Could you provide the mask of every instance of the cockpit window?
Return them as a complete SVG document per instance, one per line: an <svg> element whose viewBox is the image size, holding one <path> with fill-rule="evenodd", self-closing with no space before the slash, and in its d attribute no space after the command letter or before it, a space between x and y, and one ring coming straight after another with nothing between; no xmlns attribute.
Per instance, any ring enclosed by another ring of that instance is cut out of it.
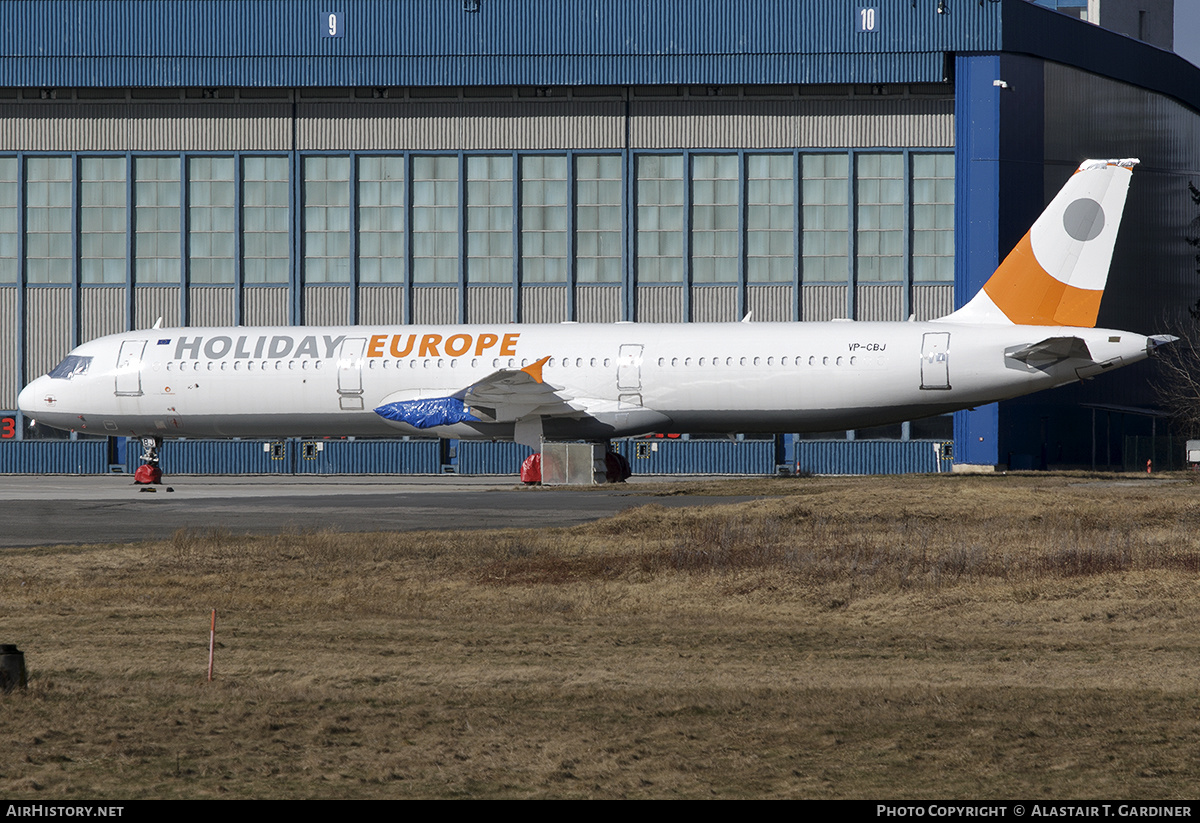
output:
<svg viewBox="0 0 1200 823"><path fill-rule="evenodd" d="M69 355L48 374L49 378L69 380L87 373L93 357Z"/></svg>

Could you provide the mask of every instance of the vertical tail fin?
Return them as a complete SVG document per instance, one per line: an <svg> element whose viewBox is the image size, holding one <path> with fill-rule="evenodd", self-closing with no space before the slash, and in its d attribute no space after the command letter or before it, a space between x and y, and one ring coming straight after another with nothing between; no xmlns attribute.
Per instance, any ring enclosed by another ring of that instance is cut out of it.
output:
<svg viewBox="0 0 1200 823"><path fill-rule="evenodd" d="M1096 321L1130 181L1137 159L1085 160L1013 250L969 303L944 319L961 322L1053 326L1093 327Z"/></svg>

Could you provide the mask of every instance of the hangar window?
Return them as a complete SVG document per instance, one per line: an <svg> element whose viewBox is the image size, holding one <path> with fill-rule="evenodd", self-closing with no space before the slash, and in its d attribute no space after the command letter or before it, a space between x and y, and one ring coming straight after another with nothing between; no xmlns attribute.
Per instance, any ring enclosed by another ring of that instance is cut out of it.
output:
<svg viewBox="0 0 1200 823"><path fill-rule="evenodd" d="M18 244L17 240L18 216L18 162L16 157L0 157L0 284L16 283L18 279L19 262L17 255Z"/></svg>
<svg viewBox="0 0 1200 823"><path fill-rule="evenodd" d="M26 275L28 283L70 283L72 275L72 180L71 157L31 157L26 160Z"/></svg>
<svg viewBox="0 0 1200 823"><path fill-rule="evenodd" d="M622 165L620 156L580 156L575 159L576 185L575 227L576 237L576 276L579 283L621 282L622 228Z"/></svg>
<svg viewBox="0 0 1200 823"><path fill-rule="evenodd" d="M856 227L857 277L859 281L876 282L900 281L904 279L904 156L899 153L865 153L858 155L856 173L857 220Z"/></svg>
<svg viewBox="0 0 1200 823"><path fill-rule="evenodd" d="M807 282L846 282L848 278L848 181L849 159L847 154L805 154L802 159L802 281Z"/></svg>
<svg viewBox="0 0 1200 823"><path fill-rule="evenodd" d="M235 159L231 157L194 157L188 159L188 278L190 283L233 283L235 278L236 221L235 216Z"/></svg>
<svg viewBox="0 0 1200 823"><path fill-rule="evenodd" d="M513 161L511 156L473 156L467 158L467 279L469 283L513 283Z"/></svg>
<svg viewBox="0 0 1200 823"><path fill-rule="evenodd" d="M458 283L458 158L451 156L417 156L412 159L412 178L413 262L412 279L414 283Z"/></svg>
<svg viewBox="0 0 1200 823"><path fill-rule="evenodd" d="M692 160L692 227L691 260L693 279L697 283L736 282L738 278L739 226L739 164L737 155L693 155Z"/></svg>
<svg viewBox="0 0 1200 823"><path fill-rule="evenodd" d="M358 159L358 232L359 280L364 283L395 283L404 281L404 158L399 156L363 156Z"/></svg>
<svg viewBox="0 0 1200 823"><path fill-rule="evenodd" d="M134 279L137 284L179 283L181 275L180 254L181 219L180 215L181 193L181 162L179 157L136 157L134 161Z"/></svg>
<svg viewBox="0 0 1200 823"><path fill-rule="evenodd" d="M82 283L124 284L126 277L126 162L124 157L83 157L79 163L80 261L80 279Z"/></svg>
<svg viewBox="0 0 1200 823"><path fill-rule="evenodd" d="M766 283L790 283L793 277L794 175L793 157L789 155L748 155L746 159L746 277L749 282Z"/></svg>
<svg viewBox="0 0 1200 823"><path fill-rule="evenodd" d="M349 192L350 158L333 156L304 157L304 212L304 282L309 283L350 282L350 197Z"/></svg>
<svg viewBox="0 0 1200 823"><path fill-rule="evenodd" d="M947 153L937 154L913 154L912 159L912 275L914 282L954 282L954 155Z"/></svg>
<svg viewBox="0 0 1200 823"><path fill-rule="evenodd" d="M520 166L521 233L520 237L522 277L523 282L566 282L568 272L568 252L567 221L568 207L567 156L532 156L521 157Z"/></svg>
<svg viewBox="0 0 1200 823"><path fill-rule="evenodd" d="M242 201L244 278L247 284L284 283L289 282L289 183L288 160L283 157L245 157L243 161Z"/></svg>
<svg viewBox="0 0 1200 823"><path fill-rule="evenodd" d="M644 283L683 283L683 233L685 196L683 155L641 155L636 158L637 180L637 279Z"/></svg>

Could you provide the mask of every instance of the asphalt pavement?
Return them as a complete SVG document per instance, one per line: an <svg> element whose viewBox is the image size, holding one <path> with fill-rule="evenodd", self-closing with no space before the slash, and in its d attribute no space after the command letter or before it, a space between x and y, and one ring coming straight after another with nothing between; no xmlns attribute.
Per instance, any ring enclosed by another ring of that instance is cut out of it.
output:
<svg viewBox="0 0 1200 823"><path fill-rule="evenodd" d="M589 488L563 487L522 487L511 478L452 476L281 477L277 476L172 476L152 492L133 484L130 475L90 476L0 476L0 547L122 542L166 538L181 528L224 528L235 533L264 534L286 530L329 529L346 532L475 529L514 527L563 527L591 521L651 502L670 507L708 505L752 499L748 497L719 497L682 494L654 495L651 481L634 478L629 483Z"/></svg>

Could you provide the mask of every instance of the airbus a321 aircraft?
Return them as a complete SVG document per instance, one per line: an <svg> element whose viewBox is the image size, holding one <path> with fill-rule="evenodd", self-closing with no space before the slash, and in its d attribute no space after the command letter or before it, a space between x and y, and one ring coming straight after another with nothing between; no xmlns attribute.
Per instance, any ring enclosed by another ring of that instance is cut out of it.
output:
<svg viewBox="0 0 1200 823"><path fill-rule="evenodd" d="M799 432L857 428L931 416L1062 385L1144 359L1170 338L1094 328L1135 159L1085 161L975 297L949 316L926 322L847 322L676 324L639 323L451 326L157 328L107 336L76 347L52 372L33 381L19 394L19 409L40 424L93 434L141 437L152 467L163 437L293 437L431 435L448 438L511 439L537 448L543 440L600 440L649 432Z"/></svg>

